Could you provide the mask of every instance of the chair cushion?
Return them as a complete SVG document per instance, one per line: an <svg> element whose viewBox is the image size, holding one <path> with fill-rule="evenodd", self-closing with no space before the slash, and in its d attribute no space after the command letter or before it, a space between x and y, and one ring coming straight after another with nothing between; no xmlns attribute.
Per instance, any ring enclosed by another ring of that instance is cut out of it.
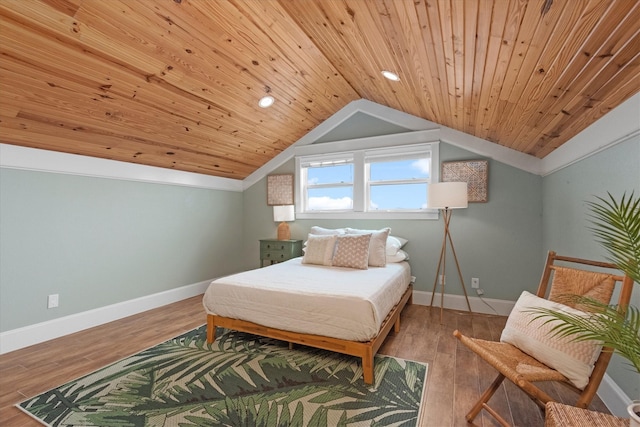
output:
<svg viewBox="0 0 640 427"><path fill-rule="evenodd" d="M587 384L595 363L602 349L602 343L594 341L576 341L571 337L563 337L552 334L551 329L561 321L555 319L545 324L551 317L544 317L536 318L541 314L533 311L537 308L551 309L555 311L563 311L573 314L588 316L588 314L559 303L540 298L524 290L508 318L500 340L511 344L548 366L560 372L576 387L582 390Z"/></svg>

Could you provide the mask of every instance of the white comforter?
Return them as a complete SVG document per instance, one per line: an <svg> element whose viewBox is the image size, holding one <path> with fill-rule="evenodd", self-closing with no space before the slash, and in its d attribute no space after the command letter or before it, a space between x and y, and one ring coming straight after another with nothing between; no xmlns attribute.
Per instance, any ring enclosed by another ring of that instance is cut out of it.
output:
<svg viewBox="0 0 640 427"><path fill-rule="evenodd" d="M354 341L367 341L376 336L386 315L400 299L411 280L409 263L388 263L386 267L373 267L363 270L305 264L301 263L302 258L296 258L285 262L220 278L212 282L204 295L203 303L207 313L248 321L262 325L296 332L326 336Z"/></svg>

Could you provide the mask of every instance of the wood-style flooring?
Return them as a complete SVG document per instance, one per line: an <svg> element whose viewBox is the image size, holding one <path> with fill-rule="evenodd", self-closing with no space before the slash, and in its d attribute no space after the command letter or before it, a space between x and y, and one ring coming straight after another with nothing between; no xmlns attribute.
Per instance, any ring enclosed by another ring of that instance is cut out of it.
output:
<svg viewBox="0 0 640 427"><path fill-rule="evenodd" d="M40 426L38 422L14 407L16 403L83 375L205 323L205 315L201 301L202 296L198 296L143 313L0 356L0 426ZM440 321L440 309L411 304L405 308L401 318L401 330L399 334L391 333L380 350L382 354L429 363L426 395L423 404L427 412L425 426L496 426L496 421L483 412L472 424L468 424L463 416L496 375L494 370L458 342L451 334L456 328L468 335L498 340L507 317L445 310L442 325ZM492 406L514 425L530 427L544 426L544 415L530 399L508 380L491 400ZM574 393L561 386L552 386L547 390L563 402L571 403ZM596 398L591 409L609 413L600 400Z"/></svg>

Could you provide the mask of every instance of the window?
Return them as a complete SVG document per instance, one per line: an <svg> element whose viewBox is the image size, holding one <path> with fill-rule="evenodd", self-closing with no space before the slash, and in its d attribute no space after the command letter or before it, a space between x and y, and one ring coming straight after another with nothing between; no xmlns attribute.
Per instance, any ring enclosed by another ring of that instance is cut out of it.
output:
<svg viewBox="0 0 640 427"><path fill-rule="evenodd" d="M412 211L417 212L427 208L427 186L430 177L431 159L430 152L424 151L409 154L392 156L388 155L365 154L366 211Z"/></svg>
<svg viewBox="0 0 640 427"><path fill-rule="evenodd" d="M317 211L353 211L354 187L354 169L353 156L348 154L334 159L324 156L318 159L311 158L302 164L302 173L303 179L306 184L305 210L310 212Z"/></svg>
<svg viewBox="0 0 640 427"><path fill-rule="evenodd" d="M414 219L437 218L437 212L427 208L427 197L428 185L432 179L437 179L433 172L433 162L437 160L437 143L385 148L367 149L338 153L303 156L296 157L297 179L296 192L297 218L394 218Z"/></svg>

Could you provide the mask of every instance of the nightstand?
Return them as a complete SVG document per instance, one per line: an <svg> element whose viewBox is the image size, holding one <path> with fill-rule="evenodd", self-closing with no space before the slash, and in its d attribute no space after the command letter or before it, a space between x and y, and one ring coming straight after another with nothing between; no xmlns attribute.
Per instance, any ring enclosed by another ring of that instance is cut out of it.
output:
<svg viewBox="0 0 640 427"><path fill-rule="evenodd" d="M264 261L269 261L268 265L278 262L285 261L303 255L302 248L303 240L288 240L266 239L260 239L260 267L264 267Z"/></svg>

